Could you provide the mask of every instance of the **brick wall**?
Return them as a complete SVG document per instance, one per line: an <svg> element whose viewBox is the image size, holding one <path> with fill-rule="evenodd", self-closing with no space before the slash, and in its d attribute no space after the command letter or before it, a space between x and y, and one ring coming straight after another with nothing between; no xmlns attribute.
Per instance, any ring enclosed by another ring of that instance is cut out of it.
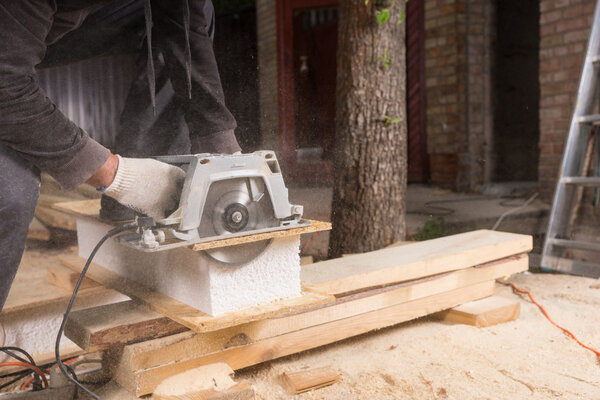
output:
<svg viewBox="0 0 600 400"><path fill-rule="evenodd" d="M485 157L486 130L489 130L489 45L491 4L484 0L425 0L425 63L427 110L427 139L430 161L431 179L433 183L462 190L474 190L483 182L485 167L483 161Z"/></svg>
<svg viewBox="0 0 600 400"><path fill-rule="evenodd" d="M278 150L278 103L277 48L276 13L276 0L256 0L257 20L257 29L259 76L259 97L260 119L260 127L262 139L262 147L275 150Z"/></svg>
<svg viewBox="0 0 600 400"><path fill-rule="evenodd" d="M547 201L551 201L561 160L565 140L567 135L583 62L596 1L592 0L540 0L540 7L540 115L539 189L542 198Z"/></svg>

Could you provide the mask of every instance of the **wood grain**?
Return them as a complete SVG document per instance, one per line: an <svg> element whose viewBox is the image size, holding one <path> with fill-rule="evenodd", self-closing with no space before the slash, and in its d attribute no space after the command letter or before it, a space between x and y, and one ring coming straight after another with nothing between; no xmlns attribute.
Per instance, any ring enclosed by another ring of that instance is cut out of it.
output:
<svg viewBox="0 0 600 400"><path fill-rule="evenodd" d="M374 330L383 328L426 315L467 302L492 295L494 291L495 281L489 281L407 302L347 318L333 321L246 345L235 347L197 358L183 361L176 361L158 367L134 371L126 368L117 368L114 372L114 379L124 387L140 396L151 393L158 384L168 377L199 366L220 362L225 362L235 370L328 344Z"/></svg>
<svg viewBox="0 0 600 400"><path fill-rule="evenodd" d="M404 281L470 267L532 250L532 236L485 230L479 230L397 247L387 248L379 250L325 261L303 266L301 274L302 284L324 293L338 295L366 288Z"/></svg>
<svg viewBox="0 0 600 400"><path fill-rule="evenodd" d="M220 239L204 243L200 243L189 246L193 251L198 251L254 242L276 238L289 237L331 229L331 223L319 221L309 220L312 225L283 230L256 234L237 237ZM53 208L62 212L78 217L90 218L99 220L100 202L98 198L93 200L87 200L73 201L53 204ZM109 222L102 220L103 224Z"/></svg>
<svg viewBox="0 0 600 400"><path fill-rule="evenodd" d="M139 284L125 278L96 264L92 264L86 275L106 287L111 288L147 305L152 309L197 332L205 332L218 330L246 323L296 311L300 311L316 305L321 305L334 302L335 298L330 295L326 295L313 291L308 291L296 298L280 300L266 304L213 317L190 306L165 295L151 290ZM58 257L66 266L80 272L86 261L76 255L67 255Z"/></svg>
<svg viewBox="0 0 600 400"><path fill-rule="evenodd" d="M492 280L526 270L528 265L527 256L521 256L479 267L456 271L442 275L375 289L339 298L332 304L314 307L303 312L289 314L237 326L224 330L199 334L190 332L127 346L119 354L120 364L129 370L137 370L151 368L177 360L184 360L199 357L231 347L245 345L314 326L352 317L410 301Z"/></svg>
<svg viewBox="0 0 600 400"><path fill-rule="evenodd" d="M520 304L518 300L510 299L496 295L488 298L467 303L461 305L448 310L442 311L434 316L445 322L470 325L478 327L486 327L515 320L520 316Z"/></svg>
<svg viewBox="0 0 600 400"><path fill-rule="evenodd" d="M35 217L41 221L44 225L65 230L74 231L76 230L76 218L70 214L48 207L38 205L35 210Z"/></svg>
<svg viewBox="0 0 600 400"><path fill-rule="evenodd" d="M251 383L246 380L242 380L231 387L222 391L208 390L187 393L184 395L173 396L161 395L153 395L152 400L255 400L255 392Z"/></svg>
<svg viewBox="0 0 600 400"><path fill-rule="evenodd" d="M297 394L313 390L331 385L339 380L340 376L336 371L329 367L325 367L321 368L318 368L294 372L286 372L283 374L283 378L291 393Z"/></svg>
<svg viewBox="0 0 600 400"><path fill-rule="evenodd" d="M197 251L229 246L246 243L278 238L294 236L308 233L312 233L331 229L331 223L313 220L309 220L311 225L302 227L270 232L217 240L209 242L196 244L192 246L192 250Z"/></svg>
<svg viewBox="0 0 600 400"><path fill-rule="evenodd" d="M125 301L76 311L70 314L65 330L65 336L86 351L91 352L108 349L115 346L129 344L158 338L183 332L189 329L164 316L132 301Z"/></svg>
<svg viewBox="0 0 600 400"><path fill-rule="evenodd" d="M73 291L79 278L80 274L72 270L61 265L52 265L47 267L46 281L51 284L71 292ZM80 286L80 290L83 289L100 286L98 283L86 277L82 282Z"/></svg>
<svg viewBox="0 0 600 400"><path fill-rule="evenodd" d="M50 240L51 236L50 232L45 225L41 223L38 219L34 217L28 229L27 239L32 239L37 240L46 241Z"/></svg>

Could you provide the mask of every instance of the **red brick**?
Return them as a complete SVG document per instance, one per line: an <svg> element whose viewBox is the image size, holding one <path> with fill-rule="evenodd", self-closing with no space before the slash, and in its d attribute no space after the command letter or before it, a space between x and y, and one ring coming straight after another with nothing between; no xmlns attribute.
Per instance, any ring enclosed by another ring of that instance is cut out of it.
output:
<svg viewBox="0 0 600 400"><path fill-rule="evenodd" d="M561 19L562 15L562 11L560 10L555 10L544 13L542 13L540 17L540 24L543 25L555 22Z"/></svg>
<svg viewBox="0 0 600 400"><path fill-rule="evenodd" d="M585 17L573 18L575 19L563 20L559 21L556 25L556 32L558 33L562 32L575 30L589 26L588 25L587 18Z"/></svg>

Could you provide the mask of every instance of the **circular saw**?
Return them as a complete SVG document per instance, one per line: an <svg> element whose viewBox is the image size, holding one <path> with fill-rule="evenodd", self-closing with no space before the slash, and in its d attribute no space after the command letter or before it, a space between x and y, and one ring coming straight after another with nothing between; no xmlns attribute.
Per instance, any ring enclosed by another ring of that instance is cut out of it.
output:
<svg viewBox="0 0 600 400"><path fill-rule="evenodd" d="M231 155L201 154L177 156L156 157L161 161L180 166L187 172L180 198L178 209L167 218L156 222L156 226L133 234L122 235L118 240L143 251L159 251L208 242L310 225L310 221L302 220L303 206L290 204L278 161L273 151L260 151L249 154ZM271 239L208 249L204 251L206 256L220 263L233 266L247 263L260 255L271 244Z"/></svg>

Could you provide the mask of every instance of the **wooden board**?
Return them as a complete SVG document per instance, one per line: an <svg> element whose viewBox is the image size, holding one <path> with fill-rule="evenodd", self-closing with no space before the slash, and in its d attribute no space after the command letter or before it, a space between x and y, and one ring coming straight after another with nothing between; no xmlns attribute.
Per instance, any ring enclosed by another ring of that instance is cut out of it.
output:
<svg viewBox="0 0 600 400"><path fill-rule="evenodd" d="M190 306L165 295L151 290L137 283L130 281L123 277L96 264L92 264L86 275L106 287L117 290L133 299L147 304L150 308L197 332L214 331L237 325L296 311L300 311L316 305L320 305L335 302L335 297L312 291L305 292L302 296L296 298L281 300L246 309L233 312L214 317L200 311ZM76 255L67 255L58 257L66 266L80 272L86 261Z"/></svg>
<svg viewBox="0 0 600 400"><path fill-rule="evenodd" d="M318 368L294 372L285 372L283 375L283 379L293 395L313 390L331 385L339 380L340 376L336 371L329 367L324 367L322 368Z"/></svg>
<svg viewBox="0 0 600 400"><path fill-rule="evenodd" d="M278 317L236 326L224 330L199 334L190 332L127 346L119 354L120 362L130 370L137 370L151 368L177 360L196 358L231 347L250 344L277 336L338 320L352 317L410 301L492 280L523 271L527 269L527 256L522 256L480 267L446 273L437 277L432 277L369 291L340 298L333 304L317 307L298 313L292 313Z"/></svg>
<svg viewBox="0 0 600 400"><path fill-rule="evenodd" d="M517 254L528 252L532 249L532 236L485 230L479 230L397 247L387 248L376 251L335 259L303 266L301 276L304 285L323 293L339 295L370 287L374 287L418 278L470 267Z"/></svg>
<svg viewBox="0 0 600 400"><path fill-rule="evenodd" d="M311 225L307 226L277 231L230 238L215 240L210 242L194 244L191 248L195 251L199 251L216 248L254 242L271 239L287 237L327 230L330 230L332 226L330 222L326 222L311 220L310 219Z"/></svg>
<svg viewBox="0 0 600 400"><path fill-rule="evenodd" d="M494 291L495 281L489 281L404 303L348 318L333 321L246 345L235 347L197 358L183 361L176 361L157 367L135 371L125 368L113 370L115 380L124 387L140 396L151 393L158 384L168 377L199 366L220 362L225 362L235 370L328 344L423 316L467 302L492 295Z"/></svg>
<svg viewBox="0 0 600 400"><path fill-rule="evenodd" d="M51 234L44 224L41 223L38 219L34 217L28 229L27 239L32 239L36 240L47 241L51 239Z"/></svg>
<svg viewBox="0 0 600 400"><path fill-rule="evenodd" d="M278 238L295 236L307 233L312 233L331 229L331 223L319 221L309 220L312 224L307 226L283 230L231 238L225 238L204 243L199 243L188 247L195 251L199 251L259 241ZM98 198L93 200L89 200L73 201L53 204L53 208L62 212L78 217L99 219L100 203ZM104 224L109 222L102 220Z"/></svg>
<svg viewBox="0 0 600 400"><path fill-rule="evenodd" d="M48 257L40 263L35 262L38 259L27 259L29 256L25 253L24 258L28 262L22 262L18 270L7 299L2 311L1 315L16 312L22 312L29 309L59 304L66 306L71 296L72 292L63 288L54 285L47 282L47 272L46 268L52 266L63 266L55 257ZM113 290L99 286L80 290L78 295L78 299L87 299L100 296L104 297L110 294L117 295Z"/></svg>
<svg viewBox="0 0 600 400"><path fill-rule="evenodd" d="M38 205L35 210L35 217L39 219L43 223L48 226L65 230L76 231L76 218L70 214L49 207Z"/></svg>
<svg viewBox="0 0 600 400"><path fill-rule="evenodd" d="M242 380L233 386L222 391L208 390L187 393L184 395L173 396L161 395L154 395L150 398L153 400L255 400L255 391L250 381Z"/></svg>
<svg viewBox="0 0 600 400"><path fill-rule="evenodd" d="M46 281L51 284L71 292L73 291L79 278L80 274L62 265L51 265L47 267ZM86 277L82 282L80 286L80 290L83 289L100 286L98 283Z"/></svg>
<svg viewBox="0 0 600 400"><path fill-rule="evenodd" d="M65 336L83 349L89 352L103 350L116 346L154 339L183 332L189 329L165 316L149 309L132 301L125 301L71 312L65 330Z"/></svg>
<svg viewBox="0 0 600 400"><path fill-rule="evenodd" d="M515 320L520 316L520 303L514 299L510 299L496 295L488 298L467 303L461 305L448 310L442 311L434 316L445 322L464 324L480 327L486 327Z"/></svg>
<svg viewBox="0 0 600 400"><path fill-rule="evenodd" d="M99 218L100 206L100 199L91 199L87 200L82 200L63 202L52 204L52 208L71 215L76 217Z"/></svg>
<svg viewBox="0 0 600 400"><path fill-rule="evenodd" d="M333 305L317 306L300 313L293 313L237 326L216 332L201 334L190 332L126 347L122 358L128 358L133 369L148 368L169 362L171 358L184 359L202 355L236 345L246 344L333 320L345 318L399 303L420 298L437 293L494 279L527 270L527 256L521 255L475 268L456 271L437 276L378 289L364 293L337 299ZM105 348L122 344L122 338L135 337L128 332L130 326L124 321L134 321L144 311L143 306L132 304L130 310L112 310L116 305L105 305L106 315L114 314L120 316L115 323L114 329L121 333L121 337L115 336L103 337ZM77 311L80 323L76 327L80 332L67 330L67 337L81 345L78 338L103 334L103 323L95 321L96 313L92 309ZM108 340L115 340L112 346ZM139 312L136 307L143 308ZM119 320L124 322L118 326Z"/></svg>

